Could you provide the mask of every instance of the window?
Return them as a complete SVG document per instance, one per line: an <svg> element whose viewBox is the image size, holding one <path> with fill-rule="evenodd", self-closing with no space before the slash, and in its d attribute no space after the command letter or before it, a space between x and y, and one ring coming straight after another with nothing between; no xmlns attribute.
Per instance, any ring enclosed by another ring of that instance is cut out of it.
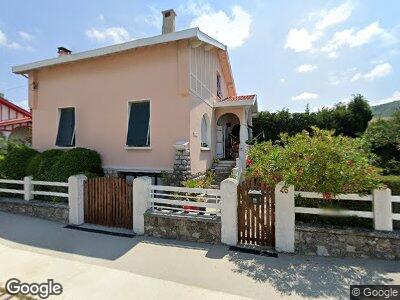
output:
<svg viewBox="0 0 400 300"><path fill-rule="evenodd" d="M221 77L219 73L217 73L217 96L220 98L222 98L222 92L221 81Z"/></svg>
<svg viewBox="0 0 400 300"><path fill-rule="evenodd" d="M209 129L209 122L208 117L205 113L202 118L201 125L201 147L205 147L205 148L209 147L209 134L210 136Z"/></svg>
<svg viewBox="0 0 400 300"><path fill-rule="evenodd" d="M57 137L56 142L56 146L63 147L71 147L75 146L75 108L59 108L59 121Z"/></svg>
<svg viewBox="0 0 400 300"><path fill-rule="evenodd" d="M126 145L130 147L150 147L150 123L149 125L150 117L150 101L142 101L138 102L129 102L129 114L128 127L127 140Z"/></svg>

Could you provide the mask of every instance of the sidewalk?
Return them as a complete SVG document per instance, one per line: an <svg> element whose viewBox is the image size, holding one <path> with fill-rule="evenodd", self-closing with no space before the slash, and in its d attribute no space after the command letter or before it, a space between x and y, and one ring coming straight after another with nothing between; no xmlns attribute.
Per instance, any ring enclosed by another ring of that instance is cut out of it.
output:
<svg viewBox="0 0 400 300"><path fill-rule="evenodd" d="M400 262L365 259L344 259L283 255L276 258L265 257L228 251L227 247L142 237L126 238L66 229L61 224L22 216L8 214L0 212L0 281L3 286L7 279L15 277L28 282L36 281L43 282L50 278L64 286L64 299L126 299L130 298L147 299L159 298L163 299L174 298L232 299L244 297L263 299L289 298L293 299L314 298L348 299L349 285L362 283L387 284L400 284Z"/></svg>

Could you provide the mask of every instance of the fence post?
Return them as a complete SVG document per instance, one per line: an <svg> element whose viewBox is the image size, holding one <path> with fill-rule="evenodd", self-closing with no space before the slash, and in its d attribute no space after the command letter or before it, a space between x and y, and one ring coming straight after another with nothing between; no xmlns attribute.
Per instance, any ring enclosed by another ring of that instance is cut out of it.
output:
<svg viewBox="0 0 400 300"><path fill-rule="evenodd" d="M144 214L150 207L149 203L150 191L151 179L148 177L139 177L134 180L132 185L133 191L133 231L137 234L144 234Z"/></svg>
<svg viewBox="0 0 400 300"><path fill-rule="evenodd" d="M373 189L373 206L374 226L375 230L393 231L392 209L391 194L391 189L385 188L387 189Z"/></svg>
<svg viewBox="0 0 400 300"><path fill-rule="evenodd" d="M237 199L237 191L238 181L232 178L228 178L221 182L221 242L228 245L236 246L238 241L238 234Z"/></svg>
<svg viewBox="0 0 400 300"><path fill-rule="evenodd" d="M69 209L69 224L80 225L84 223L84 183L88 178L84 175L75 175L68 178L68 191L69 197L68 195Z"/></svg>
<svg viewBox="0 0 400 300"><path fill-rule="evenodd" d="M295 248L294 246L295 242L295 219L294 188L293 186L283 187L285 186L284 182L281 182L276 185L275 190L275 232L276 250L282 252L286 252L290 253L294 252Z"/></svg>
<svg viewBox="0 0 400 300"><path fill-rule="evenodd" d="M28 201L33 199L33 195L32 193L33 189L32 180L32 176L28 176L24 177L24 200Z"/></svg>

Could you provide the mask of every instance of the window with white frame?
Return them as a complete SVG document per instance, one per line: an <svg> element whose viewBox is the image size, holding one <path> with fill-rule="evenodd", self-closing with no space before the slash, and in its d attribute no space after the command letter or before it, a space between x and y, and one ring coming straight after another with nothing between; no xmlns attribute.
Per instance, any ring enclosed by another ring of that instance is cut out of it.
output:
<svg viewBox="0 0 400 300"><path fill-rule="evenodd" d="M59 120L57 136L56 141L56 146L63 147L75 147L75 108L70 107L68 108L59 108Z"/></svg>
<svg viewBox="0 0 400 300"><path fill-rule="evenodd" d="M150 100L144 100L146 101L129 102L129 113L127 138L126 145L129 147L150 147Z"/></svg>
<svg viewBox="0 0 400 300"><path fill-rule="evenodd" d="M204 114L201 121L201 147L203 147L208 148L210 145L210 124L207 114Z"/></svg>

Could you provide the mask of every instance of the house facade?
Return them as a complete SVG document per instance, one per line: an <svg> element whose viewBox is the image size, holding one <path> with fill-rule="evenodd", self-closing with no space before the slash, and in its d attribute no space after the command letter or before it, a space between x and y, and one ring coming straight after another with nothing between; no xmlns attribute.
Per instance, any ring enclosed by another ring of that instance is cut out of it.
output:
<svg viewBox="0 0 400 300"><path fill-rule="evenodd" d="M226 46L203 33L197 28L175 32L175 14L173 10L163 11L164 22L162 35L151 37L80 53L72 54L65 48L59 47L59 57L13 67L13 72L29 77L29 106L33 114L32 133L33 147L40 151L55 148L85 147L95 150L101 155L105 172L123 175L157 174L163 171L172 172L180 169L185 175L201 173L210 168L215 158L232 159L244 156L252 115L257 109L256 95L237 96Z"/></svg>
<svg viewBox="0 0 400 300"><path fill-rule="evenodd" d="M30 112L15 104L5 98L3 94L0 93L0 132L1 136L7 140L12 140L30 144L31 140L31 130L32 118Z"/></svg>

